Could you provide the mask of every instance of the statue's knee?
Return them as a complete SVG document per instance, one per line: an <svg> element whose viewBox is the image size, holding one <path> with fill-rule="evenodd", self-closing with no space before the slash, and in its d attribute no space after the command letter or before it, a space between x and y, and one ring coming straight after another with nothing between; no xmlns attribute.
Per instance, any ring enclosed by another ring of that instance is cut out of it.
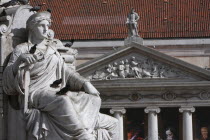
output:
<svg viewBox="0 0 210 140"><path fill-rule="evenodd" d="M59 100L63 103L66 103L70 101L68 100L70 100L68 96L67 96L61 95L63 96L58 96Z"/></svg>

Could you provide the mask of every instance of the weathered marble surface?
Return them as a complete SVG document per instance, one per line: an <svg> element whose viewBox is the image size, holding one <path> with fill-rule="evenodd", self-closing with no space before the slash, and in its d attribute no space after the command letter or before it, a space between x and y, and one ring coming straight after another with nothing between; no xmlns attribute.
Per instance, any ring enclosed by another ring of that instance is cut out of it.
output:
<svg viewBox="0 0 210 140"><path fill-rule="evenodd" d="M29 12L29 9L32 7L28 5L14 5L16 6L2 7L0 9L1 16L0 19L0 50L0 56L1 72L3 72L3 69L8 59L7 59L9 55L15 46L27 40L26 31L26 21L30 15L34 13L33 12ZM11 116L14 116L19 117L19 113L13 110L13 114L7 110L9 109L8 102L8 98L4 93L3 95L2 82L2 74L0 77L0 85L1 93L0 108L2 110L0 120L1 129L0 130L0 139L4 140L8 139L8 138L11 134L12 133L8 134L7 128L9 128L8 123L13 124L10 128L14 128L15 124L20 121L18 120L10 120ZM15 131L13 131L12 135L14 134L15 138L19 133ZM21 125L19 125L20 130L21 129ZM14 21L17 24L13 24Z"/></svg>
<svg viewBox="0 0 210 140"><path fill-rule="evenodd" d="M48 140L67 140L71 139L86 140L118 140L118 128L117 126L118 122L115 118L99 113L99 110L101 102L98 91L92 85L89 81L82 77L76 72L68 67L65 63L57 48L64 48L59 41L52 38L49 34L49 26L51 21L49 12L41 12L31 16L27 22L27 27L29 30L28 42L23 43L15 47L5 70L3 80L3 87L6 94L14 97L15 96L19 98L16 107L21 110L15 112L19 115L14 116L10 116L11 122L16 120L16 124L9 123L11 129L8 130L10 134L18 132L18 138L13 135L9 136L8 140L30 140L34 139L39 140L43 139ZM9 105L9 111L14 112L13 108ZM56 82L54 81L60 81L60 83ZM24 86L28 84L30 86Z"/></svg>

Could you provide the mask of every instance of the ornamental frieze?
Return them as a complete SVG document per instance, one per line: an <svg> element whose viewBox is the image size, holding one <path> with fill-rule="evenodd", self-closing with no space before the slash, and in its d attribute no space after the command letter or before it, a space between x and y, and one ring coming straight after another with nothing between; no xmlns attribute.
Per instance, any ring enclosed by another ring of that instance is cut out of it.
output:
<svg viewBox="0 0 210 140"><path fill-rule="evenodd" d="M210 100L210 92L206 90L195 93L175 93L171 91L166 91L160 94L143 94L138 92L129 94L130 95L101 95L101 97L103 101L112 100L122 100L127 99L133 102L139 101L145 99L152 99L156 100L157 99L161 99L167 101L172 101L181 99L181 100L185 99L184 100L195 98L202 100Z"/></svg>
<svg viewBox="0 0 210 140"><path fill-rule="evenodd" d="M159 63L161 62L156 62L154 59L143 57L129 56L131 57L126 57L122 59L110 63L102 68L99 69L94 71L88 78L92 80L106 80L117 79L134 78L138 79L151 78L189 78L191 77L187 74L175 68L165 64Z"/></svg>

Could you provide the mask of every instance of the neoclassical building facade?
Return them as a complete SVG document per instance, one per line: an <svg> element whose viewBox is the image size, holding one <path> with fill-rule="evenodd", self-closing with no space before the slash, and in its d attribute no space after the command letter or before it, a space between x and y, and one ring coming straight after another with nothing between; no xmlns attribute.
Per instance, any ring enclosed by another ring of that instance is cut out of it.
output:
<svg viewBox="0 0 210 140"><path fill-rule="evenodd" d="M46 1L44 0L36 1L31 0L33 6L44 3L42 9L52 8L53 24L52 29L56 32L55 37L61 39L64 44L71 42L72 44L71 48L79 50L76 60L76 69L80 74L89 79L99 91L103 102L101 112L111 114L119 120L119 126L120 140L161 140L167 140L168 135L172 133L176 140L200 140L204 134L201 130L206 130L207 136L210 131L210 73L207 69L210 67L209 10L208 8L209 2L204 0L198 1L192 1L148 0L140 1L136 0L110 1L106 0L100 1L87 1L81 0L73 1ZM2 15L0 19L1 27L1 75L3 71L5 59L15 46L26 39L23 21L26 21L29 16L28 11L31 7L29 6L6 7L6 15ZM139 34L144 40L140 42L134 40L125 44L124 40L127 36L127 29L124 22L131 7L134 7L140 16L139 29ZM6 130L8 118L7 113L7 99L5 97L1 86L0 107L1 112L0 121L0 139L7 140L8 135ZM69 55L65 49L61 50L62 55ZM11 24L15 22L19 24Z"/></svg>

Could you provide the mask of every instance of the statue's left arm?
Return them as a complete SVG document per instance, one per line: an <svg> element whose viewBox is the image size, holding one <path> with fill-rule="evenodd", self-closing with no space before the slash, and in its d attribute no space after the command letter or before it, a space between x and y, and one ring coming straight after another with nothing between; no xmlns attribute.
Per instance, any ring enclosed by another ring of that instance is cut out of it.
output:
<svg viewBox="0 0 210 140"><path fill-rule="evenodd" d="M135 14L135 18L136 22L140 19L140 17L136 12Z"/></svg>

